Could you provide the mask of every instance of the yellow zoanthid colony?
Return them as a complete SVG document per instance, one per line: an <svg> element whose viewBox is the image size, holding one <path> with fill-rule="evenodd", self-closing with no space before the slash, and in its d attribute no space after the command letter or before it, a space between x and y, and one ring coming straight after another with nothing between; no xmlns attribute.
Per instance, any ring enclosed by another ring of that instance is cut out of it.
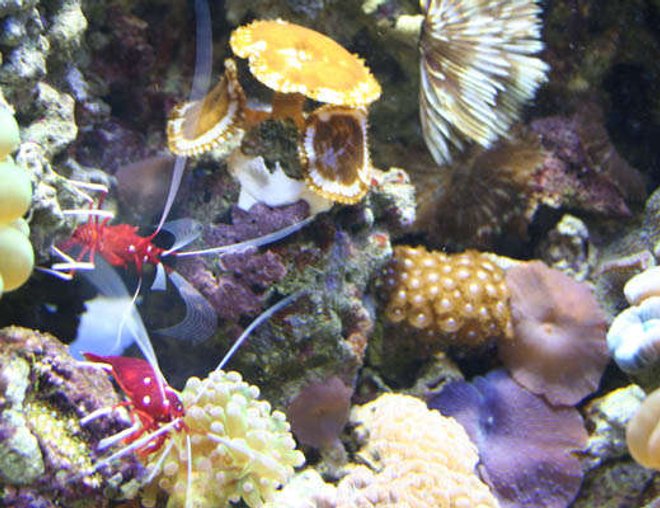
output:
<svg viewBox="0 0 660 508"><path fill-rule="evenodd" d="M430 341L439 341L440 345L455 345L477 346L492 337L503 336L512 337L512 329L508 300L509 294L505 282L503 270L497 266L485 255L476 251L469 251L459 254L448 254L438 251L428 251L423 247L397 246L394 251L394 260L387 270L384 279L389 295L385 313L388 319L395 323L404 323L424 333Z"/></svg>

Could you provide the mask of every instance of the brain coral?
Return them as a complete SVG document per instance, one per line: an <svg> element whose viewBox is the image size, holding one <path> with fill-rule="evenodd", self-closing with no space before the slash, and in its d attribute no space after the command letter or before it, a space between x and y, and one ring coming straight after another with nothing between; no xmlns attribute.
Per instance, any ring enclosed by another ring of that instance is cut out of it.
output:
<svg viewBox="0 0 660 508"><path fill-rule="evenodd" d="M385 314L389 320L395 323L404 323L417 330L431 342L446 346L458 341L461 345L476 346L482 344L489 338L500 336L510 337L512 333L508 303L508 292L504 279L504 272L482 253L470 250L460 254L448 254L438 251L428 251L423 247L397 246L394 251L394 259L386 270L384 277L388 298Z"/></svg>
<svg viewBox="0 0 660 508"><path fill-rule="evenodd" d="M361 455L366 456L368 462L377 466L377 473L364 466L355 467L338 485L338 507L377 507L432 506L438 508L468 507L483 508L499 506L497 501L475 473L478 457L476 449L463 428L452 418L446 418L436 411L429 410L422 401L410 396L395 394L384 394L374 401L358 408L353 415L360 425L355 431L368 439L366 446L361 450Z"/></svg>
<svg viewBox="0 0 660 508"><path fill-rule="evenodd" d="M187 412L184 421L189 430L169 435L173 447L143 498L144 506L156 506L158 486L169 494L168 507L198 506L211 507L224 507L241 500L250 507L259 507L272 496L276 489L293 475L293 468L305 462L302 453L295 450L295 444L283 413L271 410L269 402L256 400L260 393L257 387L248 385L237 372L214 371L204 382L195 377L189 379L181 395ZM187 435L191 440L192 475L188 486L188 464ZM158 468L159 453L150 458L149 467Z"/></svg>

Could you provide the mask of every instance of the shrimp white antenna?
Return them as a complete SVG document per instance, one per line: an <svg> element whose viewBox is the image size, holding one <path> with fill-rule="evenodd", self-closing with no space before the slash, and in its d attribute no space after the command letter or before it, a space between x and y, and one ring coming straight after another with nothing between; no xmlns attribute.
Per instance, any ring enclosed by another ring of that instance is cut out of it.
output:
<svg viewBox="0 0 660 508"><path fill-rule="evenodd" d="M124 456L145 446L153 439L174 429L176 425L180 423L180 419L178 418L168 423L151 433L145 435L109 456L101 460L93 465L92 469L80 473L80 476L87 476L92 474L107 465Z"/></svg>
<svg viewBox="0 0 660 508"><path fill-rule="evenodd" d="M195 67L190 96L190 101L195 101L206 95L209 89L212 65L212 35L210 11L207 0L195 0L196 36L196 46ZM170 186L165 206L158 225L157 230L161 229L168 216L179 189L186 163L186 157L176 156Z"/></svg>
<svg viewBox="0 0 660 508"><path fill-rule="evenodd" d="M154 370L161 394L165 399L164 377L160 369L154 349L141 317L134 304L134 300L128 292L122 280L116 272L100 255L96 262L96 269L88 272L83 272L83 276L96 287L100 294L112 298L130 300L130 305L127 306L125 315L120 322L120 329L125 327L133 337L144 357Z"/></svg>
<svg viewBox="0 0 660 508"><path fill-rule="evenodd" d="M269 308L252 321L235 342L225 355L218 365L215 370L222 370L233 355L241 346L253 331L256 328L271 317L280 310L288 305L306 291L305 290L301 290L286 297Z"/></svg>
<svg viewBox="0 0 660 508"><path fill-rule="evenodd" d="M312 215L296 223L273 232L258 237L233 244L211 248L192 251L176 252L169 250L162 254L164 256L169 255L173 255L177 257L183 257L210 254L222 254L228 252L233 252L242 250L253 247L258 247L278 241L298 231L315 219L316 215Z"/></svg>
<svg viewBox="0 0 660 508"><path fill-rule="evenodd" d="M222 370L231 358L256 328L262 324L280 310L288 305L293 301L308 291L304 289L292 294L284 298L264 311L247 326L243 332L230 348L214 370L214 372ZM210 375L205 378L201 388L194 399L193 404L197 404L208 388L210 383Z"/></svg>

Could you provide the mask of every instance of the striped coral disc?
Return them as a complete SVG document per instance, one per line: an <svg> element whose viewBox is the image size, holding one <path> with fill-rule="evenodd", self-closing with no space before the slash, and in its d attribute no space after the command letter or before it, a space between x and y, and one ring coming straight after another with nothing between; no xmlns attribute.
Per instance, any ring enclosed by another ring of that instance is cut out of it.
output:
<svg viewBox="0 0 660 508"><path fill-rule="evenodd" d="M246 99L237 77L236 63L231 59L226 59L225 64L225 73L215 87L201 100L182 103L173 108L167 126L168 147L174 154L186 156L198 155L213 149L229 141L236 136L242 134L241 126L243 121Z"/></svg>
<svg viewBox="0 0 660 508"><path fill-rule="evenodd" d="M313 112L307 119L301 150L301 156L306 180L311 189L327 199L346 204L356 203L366 194L370 185L372 171L367 142L367 111L363 108L351 108L340 106L324 106Z"/></svg>

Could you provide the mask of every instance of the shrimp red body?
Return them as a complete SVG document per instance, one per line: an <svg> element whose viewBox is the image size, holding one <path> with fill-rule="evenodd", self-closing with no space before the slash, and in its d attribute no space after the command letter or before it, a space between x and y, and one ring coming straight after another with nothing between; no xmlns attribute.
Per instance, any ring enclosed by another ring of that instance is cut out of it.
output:
<svg viewBox="0 0 660 508"><path fill-rule="evenodd" d="M137 440L146 433L158 430L162 425L175 422L174 430L180 431L186 428L183 418L186 414L179 394L174 390L163 380L159 384L156 372L147 361L137 358L114 356L103 356L90 353L84 353L85 358L90 361L107 365L111 367L111 373L129 400L121 405L128 407L133 422L139 421L140 425L139 429L127 436L123 441L127 444ZM145 456L159 450L168 434L161 434L138 449L138 454Z"/></svg>
<svg viewBox="0 0 660 508"><path fill-rule="evenodd" d="M97 253L103 257L110 265L125 268L133 264L140 274L145 263L155 265L161 262L161 257L165 250L153 244L152 241L156 233L146 237L141 236L137 234L138 227L125 224L110 225L108 218L100 222L90 221L77 227L71 237L59 246L66 251L77 247L82 249L76 258L80 261L86 257L92 263Z"/></svg>

